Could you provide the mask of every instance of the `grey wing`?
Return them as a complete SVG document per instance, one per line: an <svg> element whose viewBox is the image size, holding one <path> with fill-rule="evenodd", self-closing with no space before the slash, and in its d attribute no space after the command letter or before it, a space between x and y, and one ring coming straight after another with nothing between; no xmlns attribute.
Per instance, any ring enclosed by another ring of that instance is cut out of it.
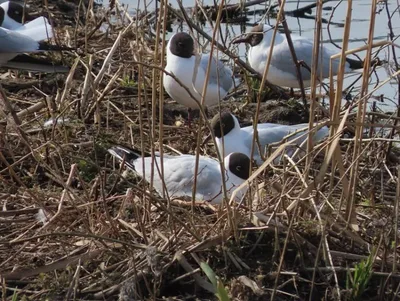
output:
<svg viewBox="0 0 400 301"><path fill-rule="evenodd" d="M187 196L191 197L194 180L195 160L195 156L189 155L184 155L167 159L164 163L164 177L166 186L167 186L170 197ZM209 200L215 196L217 190L219 191L221 186L221 182L218 163L212 159L204 157L200 157L199 166L199 171L197 177L196 199L200 199Z"/></svg>
<svg viewBox="0 0 400 301"><path fill-rule="evenodd" d="M297 125L277 125L270 127L261 127L258 131L258 135L259 141L262 147L263 147L272 143L278 142L280 141L286 136L295 131L303 128L307 128L308 124L299 124ZM251 143L249 140L249 145L251 145Z"/></svg>
<svg viewBox="0 0 400 301"><path fill-rule="evenodd" d="M273 123L260 123L258 124L257 125L257 129L258 131L266 129L270 129L274 127L278 127L283 125L279 124ZM251 126L242 127L241 130L243 130L251 134L253 133L254 128L251 124Z"/></svg>
<svg viewBox="0 0 400 301"><path fill-rule="evenodd" d="M280 141L279 137L281 134L273 130L276 128L281 129L282 125L281 124L267 123L261 123L257 125L258 140L260 144L261 150L263 153L265 146L276 141ZM244 131L249 135L243 135L245 141L244 142L250 149L253 141L253 136L254 130L253 126L247 126L240 129ZM258 147L255 147L255 159L258 155Z"/></svg>
<svg viewBox="0 0 400 301"><path fill-rule="evenodd" d="M18 33L31 37L36 41L41 41L52 38L53 36L53 31L51 26L48 21L45 17L39 17L25 24L16 30Z"/></svg>
<svg viewBox="0 0 400 301"><path fill-rule="evenodd" d="M292 125L276 125L268 127L264 125L259 128L258 134L261 151L263 154L268 145L277 142L281 141L284 137L294 132L299 131L298 133L290 137L290 140L303 135L303 137L295 141L295 145L299 145L309 136L304 134L308 131L308 126L307 122L302 124ZM323 139L328 135L329 131L328 127L322 127L313 137L314 144L315 143ZM258 146L255 149L254 159L255 158L260 165L262 162L261 158L259 157ZM251 134L247 138L245 143L251 147L253 137Z"/></svg>
<svg viewBox="0 0 400 301"><path fill-rule="evenodd" d="M38 51L39 45L36 41L29 37L14 31L8 30L0 27L0 53L18 53Z"/></svg>
<svg viewBox="0 0 400 301"><path fill-rule="evenodd" d="M315 144L316 143L319 142L319 141L324 139L325 138L329 135L329 128L326 126L323 127L317 131L318 132L314 135L313 139Z"/></svg>
<svg viewBox="0 0 400 301"><path fill-rule="evenodd" d="M153 182L153 186L157 192L162 195L164 184L167 190L170 197L176 196L174 197L185 195L184 187L184 183L187 176L189 170L184 170L185 166L181 166L180 160L176 160L181 156L171 157L172 158L165 157L163 161L164 166L164 170L163 179L161 176L161 160L158 156L153 159L151 157L139 158L134 161L135 171L140 175L145 178L149 184L151 180L151 176L152 164L154 171Z"/></svg>
<svg viewBox="0 0 400 301"><path fill-rule="evenodd" d="M296 76L296 68L292 58L292 55L289 47L286 41L274 47L273 54L271 61L271 65L283 72L287 72ZM299 38L294 40L293 41L293 45L296 52L297 59L304 62L311 70L312 66L313 56L313 42L307 39ZM318 75L321 75L321 69L322 67L322 77L324 78L329 76L329 64L330 58L334 53L328 49L324 47L322 50L322 65L319 61ZM303 80L311 80L311 73L306 67L302 67L301 70ZM335 67L337 64L337 60L334 60L334 71L336 74L337 67Z"/></svg>
<svg viewBox="0 0 400 301"><path fill-rule="evenodd" d="M210 158L202 157L199 163L199 171L197 181L197 187L196 194L198 198L202 198L205 200L212 201L217 197L222 194L222 182L220 168L219 163L215 160Z"/></svg>
<svg viewBox="0 0 400 301"><path fill-rule="evenodd" d="M259 137L261 145L266 145L271 143L280 141L286 136L294 132L299 131L296 135L291 136L290 139L293 139L300 136L304 136L294 142L298 145L302 143L309 136L304 134L308 132L308 123L302 123L304 124L290 125L281 125L278 127L271 128L268 130L260 130ZM317 131L317 132L313 137L314 142L320 141L326 137L329 133L329 129L327 127L323 127Z"/></svg>
<svg viewBox="0 0 400 301"><path fill-rule="evenodd" d="M233 84L233 77L232 79L233 74L230 68L222 62L214 57L212 57L210 68L209 79L209 83L217 84L221 87L226 91L228 91L232 88ZM200 62L200 66L206 74L210 54L202 54Z"/></svg>

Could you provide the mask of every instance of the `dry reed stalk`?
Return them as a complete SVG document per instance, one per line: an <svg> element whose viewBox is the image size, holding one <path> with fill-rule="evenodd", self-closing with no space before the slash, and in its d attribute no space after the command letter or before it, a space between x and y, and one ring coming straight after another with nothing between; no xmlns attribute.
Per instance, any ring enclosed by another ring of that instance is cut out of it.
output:
<svg viewBox="0 0 400 301"><path fill-rule="evenodd" d="M138 211L136 211L137 217L140 220L139 225L141 224L142 235L147 236L147 229L144 227L142 225L147 224L148 221L150 221L149 213L150 211L150 204L146 205L145 203L146 197L145 198L147 185L146 185L145 181L142 181L141 190L141 198L143 201L144 213L140 218ZM145 142L146 140L144 134L144 122L142 112L139 108L139 123L140 143L141 156L144 157L145 155ZM144 69L142 65L138 65L138 86L141 87L141 86L146 87L146 82L145 78ZM139 107L140 109L143 105L148 103L147 95L144 92L144 98L142 94L142 90L139 87L137 97ZM136 56L137 61L142 61L140 51ZM144 160L142 162L142 170L146 171L145 170ZM138 44L139 38L137 35L136 40ZM132 52L134 52L132 48L132 43L131 48ZM145 173L142 175L145 176ZM147 243L147 237L146 241Z"/></svg>
<svg viewBox="0 0 400 301"><path fill-rule="evenodd" d="M332 63L333 57L331 58L330 67L330 94L331 116L331 121L337 124L339 123L339 118L340 108L342 96L343 86L343 82L345 70L346 58L346 52L348 48L348 45L350 33L352 10L352 0L348 0L347 9L343 37L343 45L341 50L340 57L339 69L337 74L337 78L336 93L334 93L333 88L333 72ZM331 165L332 170L334 170L337 161L339 165L340 165L341 157L340 150L330 148L329 151L333 150L330 158L327 149L326 157L332 160ZM330 128L330 137L337 133L336 127L332 124ZM343 185L349 184L345 175L341 175L344 180ZM337 277L335 278L336 288L338 289ZM344 122L346 117L342 117L341 125ZM343 172L343 167L339 166L339 171ZM347 109L345 116L350 112ZM330 161L323 162L326 164ZM340 207L338 211L340 212Z"/></svg>
<svg viewBox="0 0 400 301"><path fill-rule="evenodd" d="M356 159L359 155L361 146L362 137L362 133L363 127L357 125L354 139L355 139L353 158L355 162L350 172L349 187L348 197L351 197L347 199L346 208L346 219L350 225L356 225L357 223L354 204L355 200L356 187L358 183L357 179L358 175L357 175L359 163ZM371 6L370 23L370 28L367 46L368 45L366 57L364 61L363 78L360 97L362 97L367 94L369 78L369 74L371 58L372 47L374 34L375 20L376 10L376 0L372 0ZM367 101L359 102L357 113L357 118L355 122L364 123L365 117L366 105Z"/></svg>
<svg viewBox="0 0 400 301"><path fill-rule="evenodd" d="M388 20L389 36L391 42L393 43L395 37L393 29L392 20L393 14L391 14L388 5L388 3L384 3L387 16ZM394 45L392 43L392 53L394 64L397 70L399 69L399 65ZM397 116L400 117L400 108L399 110L400 104L400 95L398 95L397 108ZM387 155L388 157L392 149L392 143L387 144ZM397 75L397 80L398 90L400 90L400 77L398 76ZM389 135L391 139L395 133L394 129L392 129ZM399 122L395 121L395 125L399 124L397 123Z"/></svg>
<svg viewBox="0 0 400 301"><path fill-rule="evenodd" d="M159 75L160 82L159 87L160 87L159 98L159 146L161 171L160 175L164 178L164 165L163 160L164 150L163 146L164 126L163 128L164 120L163 118L164 114L164 95L163 78L163 74L160 70ZM163 20L162 24L162 28L163 36L161 47L161 58L160 65L164 67L165 61L165 49L166 45L165 40L165 36L167 25L167 13L168 11L166 7L168 6L168 0L166 0L161 2L161 7L160 9L163 14L162 20ZM170 200L171 199L167 198L168 203L168 207L170 210ZM163 188L163 190L163 196L165 193ZM175 228L173 224L172 223L172 227Z"/></svg>
<svg viewBox="0 0 400 301"><path fill-rule="evenodd" d="M311 79L310 104L309 133L307 145L307 149L306 168L304 176L308 179L308 171L310 167L311 161L310 154L312 150L313 146L312 132L311 131L314 125L314 118L316 106L315 107L317 89L318 77L318 69L319 65L322 65L322 61L323 60L319 61L321 57L319 53L321 47L322 50L323 45L320 46L321 33L322 21L322 0L318 0L317 5L315 25L316 29L314 32L313 57L311 68ZM304 93L304 87L302 87L302 93ZM323 65L320 70L322 72Z"/></svg>
<svg viewBox="0 0 400 301"><path fill-rule="evenodd" d="M208 281L199 275L195 274L193 274L193 277L198 285L204 289L212 293L215 293L215 289L213 285ZM183 269L188 273L193 273L194 270L195 272L195 270L190 264L181 252L177 252L175 255L175 259L179 262Z"/></svg>
<svg viewBox="0 0 400 301"><path fill-rule="evenodd" d="M57 211L46 224L45 223L41 229L41 231L45 230L53 221L57 219L57 217L61 215L63 207L64 202L66 201L67 195L67 189L64 189L59 202L58 206ZM66 183L66 187L70 186L75 175L77 169L77 165L75 164L71 166L70 173L68 179ZM41 232L39 231L38 231L37 234Z"/></svg>
<svg viewBox="0 0 400 301"><path fill-rule="evenodd" d="M203 119L207 121L206 115L204 112L204 103L207 90L210 73L210 69L214 47L218 30L215 29L220 27L222 9L224 5L224 1L222 1L219 6L217 18L216 22L214 26L213 35L211 39L211 46L210 55L205 74L203 89L202 93L198 93L202 96L200 102L196 101L199 107L201 113L201 117L199 121L199 127L201 130ZM202 132L200 129L197 136L196 153L195 176L193 186L192 204L194 204L195 197L197 186L197 179L200 150L201 136ZM228 216L228 225L234 232L236 238L237 236L235 224L232 219L232 215L230 211L230 207L228 203L224 205L226 205ZM225 174L221 172L222 182L222 190L224 194L224 199L227 199L225 178ZM181 9L181 12L188 24L191 24L181 1L179 0L178 3ZM213 131L209 122L206 122L206 125L210 132L215 146L216 144L215 137ZM224 164L224 160L217 151L217 156L219 161L221 170L225 170ZM197 74L196 65L195 70L193 76L193 81L195 81Z"/></svg>
<svg viewBox="0 0 400 301"><path fill-rule="evenodd" d="M276 36L277 30L277 25L274 29L273 35L271 41L271 45L266 64L262 77L258 95L257 100L257 108L255 117L254 121L254 125L255 129L254 133L257 133L256 129L257 125L259 119L258 118L260 107L261 98L262 92L266 84L267 80L267 76L269 69L270 64ZM277 18L277 22L281 21L283 11L283 7L285 4L285 0L283 0L280 6L279 12ZM251 157L253 157L255 140L256 134L253 138L252 148L251 153Z"/></svg>
<svg viewBox="0 0 400 301"><path fill-rule="evenodd" d="M72 67L66 80L66 84L64 88L63 92L59 101L58 106L59 109L63 109L65 105L64 104L66 98L70 90L70 86L72 82L75 71L76 68L79 62L79 59L76 59Z"/></svg>
<svg viewBox="0 0 400 301"><path fill-rule="evenodd" d="M279 278L284 262L284 256L286 252L288 246L289 238L291 234L291 230L295 219L295 214L290 217L288 228L284 242L283 248L282 248L280 257L279 262L276 273L277 273L274 284L273 291L271 296L271 300L275 300L277 292Z"/></svg>
<svg viewBox="0 0 400 301"><path fill-rule="evenodd" d="M338 146L339 140L339 133L341 133L345 125L345 121L347 117L347 113L342 119L339 125L334 137L329 137L330 145L327 149L327 154L325 157L322 165L317 176L309 185L299 196L298 200L294 201L287 209L290 213L297 205L299 199L303 199L309 196L313 189L319 186L318 185L322 183L329 165L335 153Z"/></svg>
<svg viewBox="0 0 400 301"><path fill-rule="evenodd" d="M304 188L308 188L308 184L307 184L305 176L302 174L301 173L296 164L289 156L285 156L288 161L294 168L302 183L304 187ZM324 233L324 225L320 215L319 210L317 207L315 198L314 197L310 197L310 202L312 203L313 207L314 210L317 217L320 228L321 233Z"/></svg>
<svg viewBox="0 0 400 301"><path fill-rule="evenodd" d="M269 68L271 61L274 44L278 26L275 26L271 41L271 45L266 64L262 77L257 97L257 105L256 112L254 117L253 124L254 129L251 148L250 155L252 159L254 154L256 145L259 145L258 141L258 137L257 126L259 119L259 115L261 103L261 96L264 89L267 83L267 76ZM283 12L283 8L285 4L285 0L283 0L280 4L279 12L277 18L277 23L281 20ZM252 160L250 163L250 170L252 170ZM249 207L252 207L251 198L250 199ZM251 209L248 216L251 217ZM232 197L230 202L232 202ZM260 151L259 149L259 153L261 153Z"/></svg>
<svg viewBox="0 0 400 301"><path fill-rule="evenodd" d="M152 160L150 170L150 186L149 188L152 192L155 172L156 174L157 172L159 176L163 181L164 177L163 156L160 161L161 169L158 165L156 159L156 137L157 113L156 115L157 104L160 101L157 101L157 85L159 81L162 86L162 79L160 79L160 73L156 69L152 69L152 82L151 113L151 154ZM153 61L157 66L159 62L160 33L162 24L163 10L163 6L164 2L162 1L156 24L155 43L155 47L153 55ZM165 195L164 183L163 188L163 196L165 199L166 193ZM162 150L162 143L160 143L160 147ZM162 127L161 122L158 126ZM162 133L162 131L159 132ZM154 169L157 168L157 170Z"/></svg>
<svg viewBox="0 0 400 301"><path fill-rule="evenodd" d="M91 85L93 81L91 71L92 71L93 61L93 57L91 54L89 57L89 62L87 65L81 61L86 70L86 74L84 82L82 97L80 101L80 116L85 116L85 110L87 107L89 92L91 89Z"/></svg>
<svg viewBox="0 0 400 301"><path fill-rule="evenodd" d="M257 178L257 176L261 174L282 152L285 148L296 141L300 139L305 135L308 133L304 133L306 134L296 137L293 139L280 145L265 161L255 172L253 172L246 182L236 188L233 192L231 196L230 203L233 203L236 195L240 189L241 189L248 185ZM329 122L324 122L326 123L321 123L317 125L312 129L315 131L317 131L328 123ZM338 141L339 136L334 141ZM340 126L344 126L344 124L342 121L343 125ZM290 210L289 207L288 210ZM309 186L310 187L313 185Z"/></svg>
<svg viewBox="0 0 400 301"><path fill-rule="evenodd" d="M312 301L314 289L315 287L316 274L318 267L319 269L319 263L321 250L323 243L322 245L323 240L321 239L319 244L317 252L317 256L315 257L313 274L312 275L311 285L310 292L310 296L309 301Z"/></svg>
<svg viewBox="0 0 400 301"><path fill-rule="evenodd" d="M398 242L399 240L398 235L398 231L399 217L400 187L400 167L397 167L397 181L396 198L394 202L393 218L394 222L393 225L394 225L393 234L394 232L394 237L393 242L394 240L394 246L399 246ZM398 254L397 253L397 247L394 247L393 254L393 261L392 272L394 275L397 271L397 264L396 266Z"/></svg>
<svg viewBox="0 0 400 301"><path fill-rule="evenodd" d="M304 85L301 72L301 67L294 48L293 42L291 38L290 31L287 24L284 9L285 0L284 1L280 0L278 0L278 4L280 5L279 13L280 17L276 20L281 22L284 28L287 43L290 50L293 62L296 67L296 76L300 87L300 91L302 96L302 99L305 106L306 104L306 97L304 89Z"/></svg>

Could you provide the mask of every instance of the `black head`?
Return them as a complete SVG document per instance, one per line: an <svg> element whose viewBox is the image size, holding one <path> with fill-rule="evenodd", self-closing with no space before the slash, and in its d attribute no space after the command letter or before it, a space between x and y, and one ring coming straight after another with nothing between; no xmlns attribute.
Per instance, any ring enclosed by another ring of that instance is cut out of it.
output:
<svg viewBox="0 0 400 301"><path fill-rule="evenodd" d="M5 13L3 8L1 6L0 8L0 25L3 24Z"/></svg>
<svg viewBox="0 0 400 301"><path fill-rule="evenodd" d="M171 53L177 56L185 58L189 58L193 56L194 54L194 43L193 39L189 34L182 32L175 34L171 39L170 45L170 49Z"/></svg>
<svg viewBox="0 0 400 301"><path fill-rule="evenodd" d="M235 128L235 122L234 118L232 114L228 112L224 112L220 115L219 113L214 116L211 122L211 126L213 130L214 134L217 138L221 138L222 136L226 135L230 132Z"/></svg>
<svg viewBox="0 0 400 301"><path fill-rule="evenodd" d="M230 155L229 160L229 171L231 172L238 177L244 180L248 179L250 175L250 161L249 157L244 154L236 152Z"/></svg>
<svg viewBox="0 0 400 301"><path fill-rule="evenodd" d="M249 33L244 34L244 36L239 36L239 37L232 40L233 45L234 44L241 43L247 43L251 45L251 46L255 46L259 44L262 41L264 34L263 35L264 27L261 23L253 27Z"/></svg>
<svg viewBox="0 0 400 301"><path fill-rule="evenodd" d="M23 18L25 22L31 21L35 18L26 13L25 11L25 17L24 14L24 7L18 3L9 1L11 2L8 2L8 11L6 12L9 17L19 23L22 23Z"/></svg>

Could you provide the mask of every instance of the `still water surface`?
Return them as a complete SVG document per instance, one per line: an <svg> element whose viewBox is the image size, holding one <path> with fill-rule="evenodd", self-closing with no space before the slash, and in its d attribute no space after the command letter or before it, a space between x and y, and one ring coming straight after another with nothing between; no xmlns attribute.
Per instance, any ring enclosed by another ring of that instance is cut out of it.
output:
<svg viewBox="0 0 400 301"><path fill-rule="evenodd" d="M366 44L369 32L369 19L371 7L371 1L363 0L353 0L353 7L349 49L357 48ZM331 20L335 25L330 24L329 31L333 42L340 46L341 44L344 28L338 24L344 24L347 10L347 1L332 1L324 4L323 18L327 20L331 17L333 8L336 8ZM398 92L397 81L393 79L384 86L372 94L376 96L384 95L385 102L379 104L380 109L384 111L393 111L397 106ZM314 35L315 20L311 19L289 17L288 15L287 20L289 27L293 34L301 35L312 39ZM388 40L389 31L387 14L383 4L379 4L377 8L378 13L376 19L374 37L375 41ZM398 9L398 4L396 0L387 0L390 13L392 14L392 25L395 36L400 35L400 12ZM128 5L129 10L133 15L137 9L143 10L146 3L148 11L154 9L156 4L156 0L151 1L135 0L122 0L122 3ZM370 88L371 90L378 81L382 81L388 78L390 72L387 67L377 68L377 76L372 75ZM232 37L239 35L242 29L239 25L227 24L222 24L221 30L222 34ZM286 2L285 11L295 10L296 8L305 6L316 2L307 0L294 0ZM330 40L326 23L322 25L323 30L322 37L326 46L332 49L338 49L328 41ZM246 31L250 29L250 25L256 23L261 20L262 15L248 15ZM379 54L379 58L384 60L393 61L391 51L384 49ZM357 78L357 74L346 75L345 87L350 84ZM242 59L246 61L246 50L243 44L237 51ZM185 7L193 7L197 0L183 0ZM214 1L210 0L203 1L199 0L198 2L210 5L213 5ZM252 10L265 8L264 4L248 8ZM169 2L173 7L178 7L176 0L170 0ZM209 27L204 27L205 31L211 35L213 30ZM269 19L269 23L273 25L277 21L274 19ZM360 51L359 56L364 59L365 53ZM240 1L225 1L230 4L238 3ZM182 30L176 26L173 32ZM311 16L315 16L315 9L313 9ZM397 49L398 57L400 57L400 49Z"/></svg>

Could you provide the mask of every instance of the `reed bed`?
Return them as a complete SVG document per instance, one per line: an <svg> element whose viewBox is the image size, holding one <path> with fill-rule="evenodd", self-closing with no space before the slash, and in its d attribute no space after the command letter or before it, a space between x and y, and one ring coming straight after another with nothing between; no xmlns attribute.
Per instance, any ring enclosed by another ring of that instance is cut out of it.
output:
<svg viewBox="0 0 400 301"><path fill-rule="evenodd" d="M234 51L227 51L228 42L220 43L220 22L227 9L226 3L220 0L214 8L215 20L204 18L216 31L209 37L182 8L174 10L164 0L133 16L117 1L111 1L108 8L78 1L73 12L81 17L56 27L57 41L77 49L53 58L71 65L70 74L38 76L26 73L7 72L1 81L0 138L0 271L2 300L196 300L321 300L355 300L359 299L394 300L400 298L399 223L400 175L398 141L399 110L389 113L366 109L372 94L367 85L371 72L370 68L363 69L360 93L354 96L352 103L342 104L344 57L348 52L349 29L351 25L352 0L348 0L348 13L343 33L342 66L336 82L331 78L329 94L316 88L318 76L314 68L311 93L300 92L299 100L286 100L288 93L266 82L267 69L256 87L248 76L252 69L243 61L236 66L246 80L227 101L216 108L210 108L211 113L229 109L247 122L309 122L310 134L316 122L330 126L330 136L318 145L304 144L296 157L283 156L279 164L273 160L290 142L271 146L265 164L254 170L248 182L249 192L241 205L226 202L220 206L185 200L166 200L149 191L147 183L130 174L112 160L105 150L113 144L131 145L145 153L158 151L169 154L186 153L217 157L212 141L203 144L203 137L209 133L209 122L203 108L191 128L185 125L186 109L172 102L162 88L162 78L165 50L164 35L176 16L192 25L193 34L201 41L211 39L215 54L239 62ZM369 60L376 47L372 41L376 1L371 0L371 35L366 48ZM380 43L396 58L395 36L391 27L391 40ZM50 0L42 5L57 20L57 8ZM317 1L316 28L320 28L322 1ZM285 1L279 1L278 20L284 20ZM399 81L397 70L379 84L384 85L390 80ZM202 15L206 8L200 6L195 13ZM318 58L318 47L314 47L314 59ZM326 99L331 107L324 107L322 98ZM245 100L254 102L243 108Z"/></svg>

